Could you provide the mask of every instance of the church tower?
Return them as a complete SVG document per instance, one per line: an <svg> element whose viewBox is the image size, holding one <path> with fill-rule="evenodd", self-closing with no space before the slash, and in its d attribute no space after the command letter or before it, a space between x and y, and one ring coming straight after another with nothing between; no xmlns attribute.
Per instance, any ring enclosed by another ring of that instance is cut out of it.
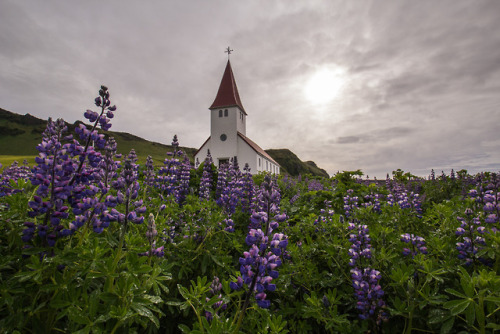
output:
<svg viewBox="0 0 500 334"><path fill-rule="evenodd" d="M218 163L219 165L230 160L232 157L237 156L237 144L238 132L245 136L246 134L246 118L247 114L242 104L232 70L230 61L228 60L216 97L209 109L211 113L211 137L214 142L218 142L217 145L212 145L212 149L211 153L213 157L218 157Z"/></svg>
<svg viewBox="0 0 500 334"><path fill-rule="evenodd" d="M214 163L217 167L225 163L229 163L231 159L236 157L241 169L247 162L251 170L252 175L259 172L267 172L279 174L280 170L279 164L275 161L260 147L246 136L246 119L247 115L240 98L230 61L228 59L217 94L213 102L209 108L210 112L210 136L195 154L195 166L196 168L204 161L209 151ZM229 47L226 52L229 54L232 50Z"/></svg>

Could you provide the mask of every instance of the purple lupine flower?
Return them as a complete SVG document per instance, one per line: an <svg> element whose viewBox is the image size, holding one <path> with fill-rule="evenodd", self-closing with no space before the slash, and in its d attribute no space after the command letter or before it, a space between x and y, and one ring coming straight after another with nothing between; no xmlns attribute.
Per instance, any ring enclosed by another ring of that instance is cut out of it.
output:
<svg viewBox="0 0 500 334"><path fill-rule="evenodd" d="M474 213L471 209L466 209L465 214L467 218L457 217L457 220L461 223L455 233L457 236L462 238L462 242L456 242L456 249L459 251L458 258L465 261L465 265L468 266L479 260L481 262L487 264L487 260L480 257L477 254L482 247L486 245L484 237L485 230L484 226L481 226L481 222L479 218L473 217Z"/></svg>
<svg viewBox="0 0 500 334"><path fill-rule="evenodd" d="M243 183L242 174L239 168L238 162L236 157L231 159L231 163L226 172L227 173L222 173L219 170L219 177L217 187L217 191L219 195L216 199L217 204L222 207L227 215L230 216L235 212L237 206L240 202L240 198L242 197L243 187ZM220 180L225 177L225 179Z"/></svg>
<svg viewBox="0 0 500 334"><path fill-rule="evenodd" d="M44 220L37 225L38 235L41 239L43 244L50 247L54 246L57 238L68 234L62 232L63 228L60 220L68 217L68 207L65 203L71 195L73 188L69 185L69 181L73 175L75 164L66 154L68 145L61 143L64 133L68 130L65 123L61 118L54 122L49 118L46 129L42 135L42 142L37 147L39 155L35 160L37 164L33 170L33 175L31 179L32 184L38 187L36 193L29 205L31 209L28 213L29 218L44 215ZM25 225L29 231L23 234L24 240L29 241L29 236L34 236L34 233L30 233L33 227Z"/></svg>
<svg viewBox="0 0 500 334"><path fill-rule="evenodd" d="M178 176L178 183L177 188L175 192L175 197L178 204L182 206L186 199L186 197L189 192L189 187L190 175L191 165L188 156L184 154L184 159L182 165L181 163L180 170Z"/></svg>
<svg viewBox="0 0 500 334"><path fill-rule="evenodd" d="M308 184L308 191L316 191L323 190L324 188L320 181L315 180L310 180Z"/></svg>
<svg viewBox="0 0 500 334"><path fill-rule="evenodd" d="M167 152L167 157L164 161L164 166L160 168L156 177L155 186L160 190L162 194L169 196L170 195L177 197L177 194L179 186L180 178L179 174L181 173L182 165L180 158L182 158L184 154L183 150L179 150L179 144L178 140L177 135L174 135L173 140L171 145L174 149L173 152Z"/></svg>
<svg viewBox="0 0 500 334"><path fill-rule="evenodd" d="M156 228L155 220L153 214L150 214L148 218L148 224L146 233L146 237L148 241L149 245L149 249L148 251L143 253L139 253L140 256L149 256L149 257L153 256L162 257L164 256L164 246L159 247L159 248L156 247L156 243L158 232Z"/></svg>
<svg viewBox="0 0 500 334"><path fill-rule="evenodd" d="M349 237L349 241L352 243L349 252L350 260L349 265L353 267L356 266L361 259L362 258L370 259L372 254L371 251L371 239L369 235L369 230L367 225L360 224L358 223L350 222L348 226L348 230L352 231Z"/></svg>
<svg viewBox="0 0 500 334"><path fill-rule="evenodd" d="M214 304L213 304L212 308L215 312L217 314L221 311L226 309L228 305L224 303L222 299L222 295L221 293L222 289L222 285L219 280L218 276L214 276L212 283L210 287L210 294L213 298L213 296L217 296L218 301ZM213 315L210 311L205 311L205 316L208 321L210 321L213 319ZM211 298L206 297L206 301L209 301Z"/></svg>
<svg viewBox="0 0 500 334"><path fill-rule="evenodd" d="M350 189L349 189L346 196L344 196L344 209L346 217L350 217L352 214L353 210L354 210L358 208L359 198L356 196L352 196L354 190Z"/></svg>
<svg viewBox="0 0 500 334"><path fill-rule="evenodd" d="M380 272L369 267L363 269L353 268L351 271L352 285L355 291L355 295L357 300L356 307L359 313L359 318L365 320L370 318L374 319L378 325L384 320L387 319L387 315L384 311L386 305L383 299L384 293L379 283L381 276Z"/></svg>
<svg viewBox="0 0 500 334"><path fill-rule="evenodd" d="M223 229L226 231L232 233L235 231L234 228L234 223L232 219L228 218L227 217L224 221L226 225L227 226Z"/></svg>
<svg viewBox="0 0 500 334"><path fill-rule="evenodd" d="M365 202L361 204L364 207L372 207L373 212L381 213L381 205L380 200L383 196L383 195L376 193L375 194L371 193L372 194L369 194L364 197L365 201Z"/></svg>
<svg viewBox="0 0 500 334"><path fill-rule="evenodd" d="M278 271L276 270L282 263L280 256L284 255L288 242L287 236L281 233L273 233L278 227L280 222L286 221L287 216L279 213L279 207L280 195L275 180L272 180L270 176L266 175L260 187L255 196L249 231L245 241L250 247L249 251L243 253L243 257L239 258L241 276L237 278L237 282L231 282L230 287L235 290L239 290L246 284L248 287L243 308L244 313L253 294L258 306L264 308L270 307L270 301L266 299L267 296L265 291L275 291L276 285L271 282L278 277Z"/></svg>
<svg viewBox="0 0 500 334"><path fill-rule="evenodd" d="M203 172L202 177L200 183L199 198L208 200L210 197L211 192L212 188L213 174L212 168L213 162L210 152L210 151L207 152L207 156L205 159L203 167Z"/></svg>
<svg viewBox="0 0 500 334"><path fill-rule="evenodd" d="M138 166L133 161L133 152L129 155L132 159L125 159L122 170L118 179L112 182L113 188L117 190L117 194L116 198L110 197L108 198L109 202L116 201L117 204L125 204L125 213L120 212L114 208L108 212L109 214L107 217L108 221L118 221L118 223L122 224L122 233L120 238L122 241L128 228L128 222L131 222L135 224L142 224L144 220L142 214L146 212L146 208L143 204L142 200L137 200L138 194L140 187L138 180Z"/></svg>
<svg viewBox="0 0 500 334"><path fill-rule="evenodd" d="M218 175L216 187L215 194L216 201L219 200L227 186L228 179L229 165L228 163L224 163L218 167Z"/></svg>
<svg viewBox="0 0 500 334"><path fill-rule="evenodd" d="M108 227L110 222L109 217L108 208L116 206L116 199L112 196L108 194L111 186L111 182L117 177L117 172L119 161L115 161L117 144L113 137L109 137L105 147L105 155L100 161L97 168L93 171L93 179L94 185L91 185L86 188L78 188L82 191L75 191L74 194L78 193L72 206L75 219L70 225L69 233L73 233L78 229L86 224L91 224L94 232L101 233L103 229Z"/></svg>
<svg viewBox="0 0 500 334"><path fill-rule="evenodd" d="M401 235L401 239L400 240L405 243L410 244L411 249L407 247L403 248L403 255L406 256L410 255L413 257L412 258L419 253L423 254L427 254L427 248L425 245L426 243L424 238L417 236L413 234L406 233Z"/></svg>
<svg viewBox="0 0 500 334"><path fill-rule="evenodd" d="M19 179L27 181L31 176L31 171L26 160L23 161L23 166L19 166L19 162L15 161L9 166L11 167L6 167L0 175L0 197L11 195L21 190L12 188L12 183L17 183ZM0 163L0 170L2 166Z"/></svg>
<svg viewBox="0 0 500 334"><path fill-rule="evenodd" d="M250 168L248 164L249 163L246 163L243 170L243 174L241 194L241 203L242 211L245 212L250 212L250 207L251 201L254 195L254 184L252 175L250 172Z"/></svg>
<svg viewBox="0 0 500 334"><path fill-rule="evenodd" d="M154 186L155 174L154 169L153 158L149 155L148 154L145 165L144 178L144 184L150 187Z"/></svg>
<svg viewBox="0 0 500 334"><path fill-rule="evenodd" d="M75 138L70 149L72 156L79 158L79 164L72 178L69 183L71 185L76 182L78 183L81 178L85 179L85 173L84 165L86 160L89 165L95 168L99 162L100 157L94 149L93 145L98 149L105 149L106 141L104 134L99 134L96 129L98 125L105 131L109 130L111 126L110 120L113 116L112 111L116 111L116 106L110 106L110 94L107 87L103 85L99 91L99 96L95 98L95 105L101 108L101 112L99 113L89 110L84 113L84 117L94 124L92 126L89 130L86 125L82 123L75 130L75 132L84 143L82 147Z"/></svg>
<svg viewBox="0 0 500 334"><path fill-rule="evenodd" d="M296 194L291 198L289 202L290 204L294 204L298 199L300 196L300 192L296 192L298 193Z"/></svg>

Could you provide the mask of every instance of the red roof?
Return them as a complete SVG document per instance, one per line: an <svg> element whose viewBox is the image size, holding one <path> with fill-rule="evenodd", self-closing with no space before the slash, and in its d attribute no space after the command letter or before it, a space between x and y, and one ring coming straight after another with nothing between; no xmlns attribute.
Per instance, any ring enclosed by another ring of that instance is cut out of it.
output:
<svg viewBox="0 0 500 334"><path fill-rule="evenodd" d="M242 111L246 113L241 102L236 84L231 66L228 59L227 65L222 78L218 92L214 101L209 109L213 109L238 106Z"/></svg>

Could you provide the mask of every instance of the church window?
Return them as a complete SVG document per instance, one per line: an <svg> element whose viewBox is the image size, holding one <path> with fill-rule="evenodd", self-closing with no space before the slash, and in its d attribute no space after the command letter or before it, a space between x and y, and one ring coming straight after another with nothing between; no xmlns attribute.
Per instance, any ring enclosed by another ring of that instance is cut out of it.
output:
<svg viewBox="0 0 500 334"><path fill-rule="evenodd" d="M228 111L226 108L224 111L224 117L228 117Z"/></svg>
<svg viewBox="0 0 500 334"><path fill-rule="evenodd" d="M260 168L261 166L261 158L258 159L259 165Z"/></svg>
<svg viewBox="0 0 500 334"><path fill-rule="evenodd" d="M223 113L222 115L223 111L221 110L219 110L219 117L222 117Z"/></svg>
<svg viewBox="0 0 500 334"><path fill-rule="evenodd" d="M227 135L226 134L222 134L220 137L221 142L222 141L226 141L227 137Z"/></svg>

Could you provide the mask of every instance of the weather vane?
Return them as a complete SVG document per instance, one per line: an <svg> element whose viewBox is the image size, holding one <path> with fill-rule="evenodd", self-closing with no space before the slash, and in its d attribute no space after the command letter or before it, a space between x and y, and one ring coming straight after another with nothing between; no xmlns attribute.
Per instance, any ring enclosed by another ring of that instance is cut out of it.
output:
<svg viewBox="0 0 500 334"><path fill-rule="evenodd" d="M229 57L231 53L231 52L235 51L233 50L228 46L226 50L226 51L223 52L228 53L228 60L229 58Z"/></svg>

